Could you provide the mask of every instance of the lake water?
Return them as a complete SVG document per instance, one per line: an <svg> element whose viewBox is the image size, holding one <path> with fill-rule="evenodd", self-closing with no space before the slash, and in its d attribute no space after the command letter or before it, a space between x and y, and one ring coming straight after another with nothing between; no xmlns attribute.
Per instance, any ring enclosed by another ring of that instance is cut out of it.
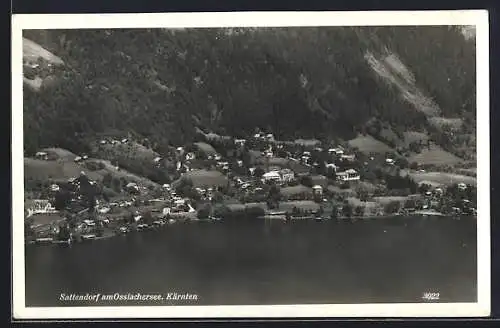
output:
<svg viewBox="0 0 500 328"><path fill-rule="evenodd" d="M129 305L164 305L168 304L227 305L316 303L345 303L420 302L424 292L439 292L441 302L476 302L476 218L455 219L434 217L399 217L379 220L359 220L355 222L317 221L288 222L241 219L228 222L202 222L180 223L165 227L162 231L150 231L68 246L48 245L26 245L26 306ZM199 301L129 302L61 302L60 293L71 294L99 293L104 294L122 293L163 294L174 292L196 294Z"/></svg>

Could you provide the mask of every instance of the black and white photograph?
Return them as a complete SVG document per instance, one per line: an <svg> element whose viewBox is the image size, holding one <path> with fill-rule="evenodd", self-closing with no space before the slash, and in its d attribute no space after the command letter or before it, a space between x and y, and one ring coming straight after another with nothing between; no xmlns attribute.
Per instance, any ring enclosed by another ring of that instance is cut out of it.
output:
<svg viewBox="0 0 500 328"><path fill-rule="evenodd" d="M487 316L490 310L489 115L488 16L486 11L418 12L280 12L83 15L14 15L12 44L13 296L14 316L31 319L116 318L164 318L422 316Z"/></svg>

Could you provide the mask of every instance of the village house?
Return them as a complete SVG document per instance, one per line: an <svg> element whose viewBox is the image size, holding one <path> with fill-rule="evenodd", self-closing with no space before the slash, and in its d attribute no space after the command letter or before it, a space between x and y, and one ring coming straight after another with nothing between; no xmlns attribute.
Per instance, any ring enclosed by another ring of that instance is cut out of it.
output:
<svg viewBox="0 0 500 328"><path fill-rule="evenodd" d="M342 148L338 147L334 148L330 148L328 151L329 154L332 155L340 156L344 154L344 150Z"/></svg>
<svg viewBox="0 0 500 328"><path fill-rule="evenodd" d="M463 191L467 189L467 185L464 183L458 183L457 188L461 191Z"/></svg>
<svg viewBox="0 0 500 328"><path fill-rule="evenodd" d="M55 213L59 212L52 205L49 201L50 200L40 199L36 199L27 202L27 208L28 216L29 216L36 214L40 214Z"/></svg>
<svg viewBox="0 0 500 328"><path fill-rule="evenodd" d="M326 170L328 174L336 174L337 168L337 166L333 163L326 163L325 166Z"/></svg>
<svg viewBox="0 0 500 328"><path fill-rule="evenodd" d="M347 161L351 162L355 160L355 155L353 154L342 154L340 157L342 161Z"/></svg>
<svg viewBox="0 0 500 328"><path fill-rule="evenodd" d="M235 139L234 141L235 145L239 147L243 147L246 143L246 139Z"/></svg>
<svg viewBox="0 0 500 328"><path fill-rule="evenodd" d="M358 181L360 180L360 176L358 172L356 170L352 169L345 170L347 171L337 173L337 179L343 182L354 181Z"/></svg>
<svg viewBox="0 0 500 328"><path fill-rule="evenodd" d="M277 171L271 171L266 173L262 176L262 180L266 183L271 182L281 183L281 176L279 172Z"/></svg>
<svg viewBox="0 0 500 328"><path fill-rule="evenodd" d="M52 184L50 187L50 191L55 192L61 191L60 190L60 189L59 185L55 184Z"/></svg>
<svg viewBox="0 0 500 328"><path fill-rule="evenodd" d="M316 198L322 198L323 194L323 187L319 185L314 185L312 188L313 192L313 196Z"/></svg>
<svg viewBox="0 0 500 328"><path fill-rule="evenodd" d="M390 158L386 158L385 163L388 165L394 165L395 163L394 159Z"/></svg>
<svg viewBox="0 0 500 328"><path fill-rule="evenodd" d="M45 152L38 152L35 154L35 158L41 160L48 160L48 154Z"/></svg>
<svg viewBox="0 0 500 328"><path fill-rule="evenodd" d="M289 169L283 169L278 173L280 173L281 179L282 182L287 183L288 183L294 180L295 179L295 175L293 171Z"/></svg>
<svg viewBox="0 0 500 328"><path fill-rule="evenodd" d="M132 193L139 193L140 191L140 190L136 183L131 182L127 184L126 187L127 190Z"/></svg>

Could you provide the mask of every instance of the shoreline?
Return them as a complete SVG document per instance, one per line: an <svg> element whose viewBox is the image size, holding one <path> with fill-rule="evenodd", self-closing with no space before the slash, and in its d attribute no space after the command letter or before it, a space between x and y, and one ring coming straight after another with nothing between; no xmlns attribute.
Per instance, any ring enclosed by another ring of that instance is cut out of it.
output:
<svg viewBox="0 0 500 328"><path fill-rule="evenodd" d="M175 223L206 222L214 223L226 220L234 221L234 219L215 218L211 219L185 218L179 218L174 221L160 226L151 225L143 228L130 230L125 233L111 230L102 236L92 236L91 238L80 236L76 239L73 236L69 241L49 238L40 238L32 240L25 240L25 245L65 245L70 246L75 243L85 243L113 238L119 236L125 236L131 233L140 233L146 231L160 231ZM477 219L477 216L471 216L444 214L437 212L416 212L410 214L400 215L402 214L384 215L350 216L340 216L335 218L307 216L286 218L286 215L267 215L254 217L257 220L264 220L288 222L297 221L335 221L340 222L351 221L372 221L378 219L386 219L402 217L409 218L413 216L417 218L452 218L459 220L463 217L468 217Z"/></svg>

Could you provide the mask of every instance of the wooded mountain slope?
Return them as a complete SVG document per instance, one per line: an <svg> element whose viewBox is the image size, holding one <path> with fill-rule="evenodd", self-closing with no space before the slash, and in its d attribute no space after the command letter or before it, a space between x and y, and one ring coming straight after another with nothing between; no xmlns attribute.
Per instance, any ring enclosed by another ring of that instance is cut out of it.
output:
<svg viewBox="0 0 500 328"><path fill-rule="evenodd" d="M36 89L26 87L24 91L24 116L25 150L29 154L42 147L57 146L77 152L85 150L88 139L105 132L131 133L146 137L156 146L183 143L193 138L196 126L209 131L240 136L253 132L256 127L272 130L278 139L313 138L339 138L348 140L363 132L375 135L388 128L400 135L407 131L422 131L448 148L460 148L467 142L452 136L452 126L434 123L437 116L444 119L459 118L461 134L475 134L475 39L466 39L459 28L423 26L419 27L352 27L225 29L47 30L24 30L24 37L39 44L62 60L62 65L46 65L42 59L39 66L26 68L25 75L51 77L51 82Z"/></svg>

